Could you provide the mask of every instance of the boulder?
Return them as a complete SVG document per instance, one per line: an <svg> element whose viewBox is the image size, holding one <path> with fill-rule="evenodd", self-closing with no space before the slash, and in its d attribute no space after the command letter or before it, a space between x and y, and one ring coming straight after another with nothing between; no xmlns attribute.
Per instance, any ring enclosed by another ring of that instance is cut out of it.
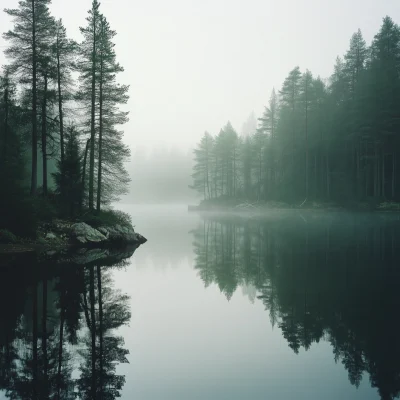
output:
<svg viewBox="0 0 400 400"><path fill-rule="evenodd" d="M129 226L123 226L119 224L109 227L102 227L98 230L103 233L107 237L110 242L117 243L133 243L142 244L147 241L143 236L135 232L133 228Z"/></svg>
<svg viewBox="0 0 400 400"><path fill-rule="evenodd" d="M107 237L98 230L93 228L85 223L82 222L72 225L71 230L71 238L80 244L98 244L107 241Z"/></svg>

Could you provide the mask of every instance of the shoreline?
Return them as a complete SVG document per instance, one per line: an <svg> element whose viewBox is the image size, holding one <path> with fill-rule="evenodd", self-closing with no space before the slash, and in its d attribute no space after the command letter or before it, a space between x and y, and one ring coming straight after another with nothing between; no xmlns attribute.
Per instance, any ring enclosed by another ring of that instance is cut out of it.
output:
<svg viewBox="0 0 400 400"><path fill-rule="evenodd" d="M84 222L75 222L59 219L50 222L39 224L35 240L17 237L10 232L5 230L0 230L0 258L12 258L18 256L54 257L88 252L99 251L103 251L103 253L122 252L128 248L135 249L146 242L148 240L140 234L136 232L130 223L120 224L106 225L95 228L94 226Z"/></svg>
<svg viewBox="0 0 400 400"><path fill-rule="evenodd" d="M306 203L303 205L296 205L279 202L249 203L245 202L241 202L226 204L222 204L218 202L206 202L196 205L188 205L188 212L195 212L248 213L261 213L269 211L312 211L347 212L394 213L400 213L400 203L393 203L385 202L374 205L366 203L358 203L347 206L339 205L332 203L317 203L319 202Z"/></svg>

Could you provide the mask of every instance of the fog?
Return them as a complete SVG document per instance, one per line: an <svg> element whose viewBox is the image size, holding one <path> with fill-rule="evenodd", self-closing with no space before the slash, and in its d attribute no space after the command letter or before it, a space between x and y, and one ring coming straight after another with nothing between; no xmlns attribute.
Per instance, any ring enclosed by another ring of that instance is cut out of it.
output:
<svg viewBox="0 0 400 400"><path fill-rule="evenodd" d="M389 14L395 21L400 19L399 3L395 0L339 0L334 2L319 0L290 0L282 1L260 0L207 0L203 1L163 0L142 1L132 0L103 0L101 9L117 33L115 40L118 60L126 69L120 80L130 85L130 121L125 127L126 141L134 152L138 146L150 148L161 143L187 149L197 143L205 130L215 134L229 119L238 132L252 110L259 117L273 87L279 88L288 72L298 64L302 70L309 68L315 76L329 77L335 58L346 50L352 33L360 27L367 43L378 30L384 16ZM54 16L62 18L69 36L80 41L79 26L84 26L91 0L53 0L51 8ZM1 32L11 28L11 21L3 11L0 15ZM14 0L1 0L1 6L15 8L18 3ZM0 66L7 61L1 50ZM4 39L0 37L0 50L6 47Z"/></svg>
<svg viewBox="0 0 400 400"><path fill-rule="evenodd" d="M124 141L130 148L132 157L127 169L132 179L128 200L137 202L178 201L189 202L197 196L187 188L192 184L192 151L206 130L215 136L229 120L236 132L243 135L254 133L257 122L269 100L273 88L279 91L286 76L296 65L303 71L310 70L315 78L319 76L324 80L331 76L336 57L345 53L353 33L360 28L366 42L370 43L382 24L382 18L388 15L396 21L400 19L400 9L396 0L363 0L329 2L313 0L288 0L284 1L256 0L211 1L157 0L143 2L128 0L103 0L100 8L117 34L115 39L117 59L126 70L117 77L121 83L130 85L128 104L121 107L129 113L129 122L124 125ZM87 13L91 6L91 0L53 0L51 6L52 15L63 20L68 36L81 43L82 37L79 28L85 25ZM13 27L7 13L0 12L0 25L2 33ZM0 36L0 66L8 63L3 51L7 46L6 41ZM4 8L17 8L17 0L1 0Z"/></svg>

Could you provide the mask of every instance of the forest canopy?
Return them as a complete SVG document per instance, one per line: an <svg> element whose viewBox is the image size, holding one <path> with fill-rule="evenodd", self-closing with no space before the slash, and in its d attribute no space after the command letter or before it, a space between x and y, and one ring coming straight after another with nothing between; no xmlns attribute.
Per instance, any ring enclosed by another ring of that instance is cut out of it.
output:
<svg viewBox="0 0 400 400"><path fill-rule="evenodd" d="M85 26L80 28L82 38L80 44L69 38L62 21L52 17L49 8L51 0L20 0L14 9L4 9L14 24L12 28L3 34L6 44L5 54L9 63L2 67L0 75L0 185L2 192L0 207L9 211L0 215L0 227L18 229L18 222L23 214L43 218L42 212L54 207L60 215L75 216L85 210L100 212L102 207L111 203L127 192L129 177L125 167L130 155L129 147L124 144L122 126L128 121L128 113L120 108L127 103L129 86L119 83L119 74L124 70L116 58L114 39L116 34L103 14L98 1L94 0L87 15Z"/></svg>
<svg viewBox="0 0 400 400"><path fill-rule="evenodd" d="M273 90L263 113L258 119L258 125L250 134L239 136L229 122L216 136L206 132L194 151L193 186L206 200L225 199L237 199L251 201L282 201L292 204L301 204L311 201L332 202L346 204L365 202L400 201L399 161L400 93L400 27L389 17L385 17L381 27L369 46L358 29L350 39L350 45L344 56L336 59L332 75L327 79L315 76L308 70L301 71L298 66L289 72L280 90Z"/></svg>

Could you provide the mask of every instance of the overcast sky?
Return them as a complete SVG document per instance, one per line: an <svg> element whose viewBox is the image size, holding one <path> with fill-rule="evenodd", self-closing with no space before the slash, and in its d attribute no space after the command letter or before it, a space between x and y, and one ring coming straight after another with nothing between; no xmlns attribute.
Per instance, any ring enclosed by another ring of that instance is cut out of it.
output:
<svg viewBox="0 0 400 400"><path fill-rule="evenodd" d="M130 85L130 122L125 126L126 140L132 148L162 143L178 144L187 147L198 141L205 129L215 134L229 119L238 131L253 110L258 117L268 99L273 86L279 89L287 73L297 64L302 69L310 69L314 75L330 76L336 56L346 52L352 33L360 27L368 44L378 29L384 16L389 14L396 22L400 22L400 0L159 0L103 0L100 8L118 34L115 41L118 59L125 68L121 81ZM53 0L52 11L56 17L62 17L70 36L80 41L79 26L85 25L85 18L92 0ZM0 13L0 30L4 31L12 26L6 14ZM18 0L1 0L1 7L15 8ZM0 37L0 50L4 49L6 43ZM1 53L0 65L6 60Z"/></svg>

